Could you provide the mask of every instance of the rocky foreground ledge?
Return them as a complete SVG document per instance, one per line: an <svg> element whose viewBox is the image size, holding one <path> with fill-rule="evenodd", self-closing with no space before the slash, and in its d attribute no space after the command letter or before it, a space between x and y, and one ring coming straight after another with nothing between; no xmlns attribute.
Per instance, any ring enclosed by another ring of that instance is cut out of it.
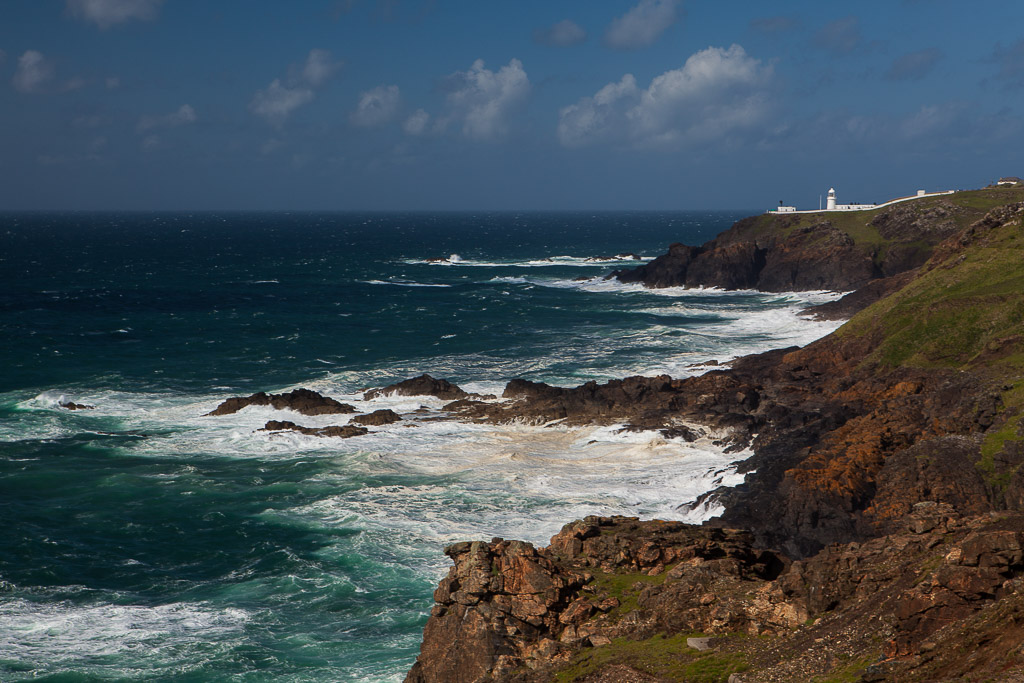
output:
<svg viewBox="0 0 1024 683"><path fill-rule="evenodd" d="M962 517L948 504L918 503L900 531L862 543L836 544L803 561L791 561L778 552L757 548L746 532L620 517L590 517L565 526L544 549L517 541L459 543L444 549L455 563L434 594L436 603L426 627L422 652L406 679L407 683L459 682L624 681L867 681L1006 680L1005 673L1024 664L1024 514L1008 512Z"/></svg>

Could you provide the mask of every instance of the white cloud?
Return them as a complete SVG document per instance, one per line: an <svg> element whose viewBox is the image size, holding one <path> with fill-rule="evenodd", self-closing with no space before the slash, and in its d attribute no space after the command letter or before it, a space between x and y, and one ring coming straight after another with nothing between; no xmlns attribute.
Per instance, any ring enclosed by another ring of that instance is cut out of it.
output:
<svg viewBox="0 0 1024 683"><path fill-rule="evenodd" d="M309 54L301 72L300 81L314 88L318 88L325 84L340 67L341 63L332 61L330 52L322 49L312 49Z"/></svg>
<svg viewBox="0 0 1024 683"><path fill-rule="evenodd" d="M155 115L148 115L141 117L136 127L137 132L142 132L153 129L162 128L171 128L194 123L198 118L193 108L189 104L184 104L175 111L165 115L153 116Z"/></svg>
<svg viewBox="0 0 1024 683"><path fill-rule="evenodd" d="M533 41L540 44L555 46L569 46L579 44L585 41L587 37L586 31L573 21L566 19L546 28L534 30Z"/></svg>
<svg viewBox="0 0 1024 683"><path fill-rule="evenodd" d="M105 80L105 87L109 90L117 89L120 85L120 81L119 77L107 77Z"/></svg>
<svg viewBox="0 0 1024 683"><path fill-rule="evenodd" d="M53 64L38 51L34 50L28 50L19 57L15 74L12 79L12 83L17 90L28 93L39 92L45 84L53 78L54 70Z"/></svg>
<svg viewBox="0 0 1024 683"><path fill-rule="evenodd" d="M507 119L512 110L524 101L530 90L530 85L527 75L518 59L513 59L496 72L484 68L484 61L477 59L467 71L454 73L448 80L450 91L447 98L454 119L462 121L462 132L468 137L479 140L488 140L500 137L507 133L508 127Z"/></svg>
<svg viewBox="0 0 1024 683"><path fill-rule="evenodd" d="M634 76L626 73L619 82L606 85L593 96L582 99L576 104L561 109L557 135L564 146L579 146L595 140L606 138L613 134L613 128L624 126L626 107L622 105L636 102L639 93Z"/></svg>
<svg viewBox="0 0 1024 683"><path fill-rule="evenodd" d="M142 148L145 150L151 150L155 149L161 145L161 138L157 135L149 135L143 139L142 144Z"/></svg>
<svg viewBox="0 0 1024 683"><path fill-rule="evenodd" d="M678 18L678 0L642 0L622 16L615 19L608 28L605 35L605 42L608 46L618 49L635 49L648 46L654 43Z"/></svg>
<svg viewBox="0 0 1024 683"><path fill-rule="evenodd" d="M275 125L281 126L294 110L313 100L314 96L313 90L307 87L289 88L281 84L280 79L274 79L265 90L257 91L249 106L250 111Z"/></svg>
<svg viewBox="0 0 1024 683"><path fill-rule="evenodd" d="M361 93L356 110L350 114L350 120L354 125L366 127L380 125L392 119L398 108L401 98L398 86L392 85L388 86L382 85L368 91Z"/></svg>
<svg viewBox="0 0 1024 683"><path fill-rule="evenodd" d="M403 129L407 134L417 136L424 133L430 120L430 116L424 109L419 109L409 116L403 124Z"/></svg>
<svg viewBox="0 0 1024 683"><path fill-rule="evenodd" d="M763 119L769 108L768 94L773 74L773 68L747 55L741 46L733 45L726 49L712 47L691 55L681 68L668 71L654 78L647 89L637 89L633 75L627 74L617 83L608 84L595 94L561 110L558 131L560 141L567 146L580 146L602 141L623 142L638 146L675 146L713 141L736 131L751 128Z"/></svg>
<svg viewBox="0 0 1024 683"><path fill-rule="evenodd" d="M289 75L284 83L279 79L274 79L265 89L257 91L249 105L249 110L274 125L279 126L283 125L292 112L315 99L315 90L326 84L343 63L331 61L330 52L322 49L312 49L302 67L294 65L289 68Z"/></svg>
<svg viewBox="0 0 1024 683"><path fill-rule="evenodd" d="M68 13L83 20L94 23L101 29L106 29L114 25L134 19L143 20L155 20L163 0L67 0L66 8Z"/></svg>

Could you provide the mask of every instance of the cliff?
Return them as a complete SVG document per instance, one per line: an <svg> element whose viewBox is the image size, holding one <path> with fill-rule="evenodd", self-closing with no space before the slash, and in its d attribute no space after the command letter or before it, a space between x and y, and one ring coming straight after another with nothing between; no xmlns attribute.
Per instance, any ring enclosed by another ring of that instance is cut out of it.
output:
<svg viewBox="0 0 1024 683"><path fill-rule="evenodd" d="M500 540L449 547L455 566L441 586L410 681L646 681L681 680L802 681L825 675L834 680L1002 680L1022 667L1024 499L1024 202L997 208L963 229L922 225L918 231L948 235L927 247L929 258L883 287L882 297L859 312L837 332L802 349L784 349L737 360L729 367L685 380L640 377L567 389L520 381L510 382L502 406L461 399L448 407L466 420L565 420L571 423L624 421L682 436L702 425L729 432L728 444L753 447L744 485L711 493L727 506L723 516L701 528L663 522L592 518L569 525L544 549ZM711 650L687 648L687 638L711 637ZM739 225L715 241L722 246L751 228ZM998 194L987 191L976 194L972 212ZM905 234L883 219L888 234Z"/></svg>
<svg viewBox="0 0 1024 683"><path fill-rule="evenodd" d="M610 277L655 288L683 286L772 291L821 290L850 291L860 289L873 280L885 278L914 269L927 261L935 247L997 206L1024 200L1024 191L1016 188L992 188L912 201L870 211L786 215L766 214L742 219L725 232L701 246L671 245L667 253L637 268L614 271Z"/></svg>

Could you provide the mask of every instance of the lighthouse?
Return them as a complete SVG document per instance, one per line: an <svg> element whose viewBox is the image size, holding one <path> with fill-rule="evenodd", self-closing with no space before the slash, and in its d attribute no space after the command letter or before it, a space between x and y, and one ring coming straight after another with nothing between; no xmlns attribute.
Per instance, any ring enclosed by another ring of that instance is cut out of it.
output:
<svg viewBox="0 0 1024 683"><path fill-rule="evenodd" d="M836 210L836 194L834 188L830 188L827 197L826 210L833 211L831 210Z"/></svg>

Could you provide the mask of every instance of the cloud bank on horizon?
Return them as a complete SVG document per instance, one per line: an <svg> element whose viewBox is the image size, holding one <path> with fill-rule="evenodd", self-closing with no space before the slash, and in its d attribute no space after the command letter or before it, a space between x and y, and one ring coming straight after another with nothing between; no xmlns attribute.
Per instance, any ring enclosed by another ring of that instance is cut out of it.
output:
<svg viewBox="0 0 1024 683"><path fill-rule="evenodd" d="M721 7L680 0L525 2L511 7L458 5L437 0L319 0L293 5L264 1L232 6L171 0L67 0L12 5L0 27L0 110L4 115L1 209L125 208L501 209L636 208L763 208L779 199L812 206L824 186L843 187L846 195L876 201L913 189L980 186L1001 175L1024 175L1015 153L1024 139L1024 8L985 1L968 8L951 0L871 0L842 12L801 0L771 9L755 4Z"/></svg>

